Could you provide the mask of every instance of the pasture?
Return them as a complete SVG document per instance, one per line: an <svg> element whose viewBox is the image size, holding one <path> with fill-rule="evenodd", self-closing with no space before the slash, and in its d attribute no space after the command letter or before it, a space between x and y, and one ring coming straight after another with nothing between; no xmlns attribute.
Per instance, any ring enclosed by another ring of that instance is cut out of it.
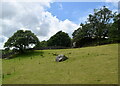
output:
<svg viewBox="0 0 120 86"><path fill-rule="evenodd" d="M87 47L70 49L66 49L46 50L37 50L33 52L29 52L25 54L20 54L13 57L15 58L9 59L3 59L2 62L2 75L2 83L5 84L117 84L118 82L118 44L107 44L109 45L96 46L92 47ZM61 62L55 62L55 58L56 56L52 54L63 54L70 58L65 61Z"/></svg>

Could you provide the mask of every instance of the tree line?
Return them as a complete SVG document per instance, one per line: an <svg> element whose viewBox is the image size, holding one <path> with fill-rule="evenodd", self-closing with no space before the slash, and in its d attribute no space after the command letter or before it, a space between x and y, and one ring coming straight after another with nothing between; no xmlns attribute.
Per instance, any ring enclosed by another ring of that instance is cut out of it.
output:
<svg viewBox="0 0 120 86"><path fill-rule="evenodd" d="M57 47L57 46L66 47L80 47L94 45L98 45L112 43L116 43L120 42L120 37L119 39L120 31L118 28L120 27L119 25L120 23L120 14L119 14L116 12L113 13L113 12L104 6L102 8L98 9L94 9L94 13L93 14L89 14L89 16L85 22L86 23L81 23L79 28L76 29L72 34L73 37L71 39L68 34L69 33L67 33L60 31L55 34L56 35L51 36L49 40L45 41L45 40L40 42L36 35L30 31L29 30L23 31L25 30L19 30L13 34L14 35L10 37L4 45L5 49L5 50L9 50L11 47L13 51L15 51L24 52L26 49L42 47L48 47L52 46Z"/></svg>
<svg viewBox="0 0 120 86"><path fill-rule="evenodd" d="M77 43L76 44L76 47L80 47L91 44L98 45L109 43L120 42L119 36L120 34L120 32L118 28L119 28L120 20L120 14L115 13L117 12L114 13L110 10L104 6L102 8L98 9L94 9L94 13L93 14L89 14L89 17L88 17L86 22L83 24L81 23L79 28L73 32L72 37L73 35L73 42Z"/></svg>

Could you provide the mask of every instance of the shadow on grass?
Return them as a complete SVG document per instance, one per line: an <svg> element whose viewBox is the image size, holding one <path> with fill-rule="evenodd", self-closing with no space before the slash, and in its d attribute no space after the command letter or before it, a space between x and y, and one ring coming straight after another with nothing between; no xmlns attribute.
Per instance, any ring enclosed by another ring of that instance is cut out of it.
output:
<svg viewBox="0 0 120 86"><path fill-rule="evenodd" d="M14 58L27 58L37 56L41 56L45 53L42 51L38 51L30 50L32 51L27 51L23 53L19 53L15 55L13 55L11 59Z"/></svg>

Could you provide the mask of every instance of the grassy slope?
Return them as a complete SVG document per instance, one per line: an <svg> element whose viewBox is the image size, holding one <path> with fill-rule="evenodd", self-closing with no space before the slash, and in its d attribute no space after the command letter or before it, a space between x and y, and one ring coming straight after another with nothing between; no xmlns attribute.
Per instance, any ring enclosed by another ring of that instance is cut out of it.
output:
<svg viewBox="0 0 120 86"><path fill-rule="evenodd" d="M111 45L106 45L94 47L90 47L73 49L67 49L55 50L51 50L35 51L34 53L30 53L27 55L20 55L13 59L7 60L3 60L3 73L4 75L3 84L104 84L111 84L118 83L117 81L118 73L117 75L118 69L118 51L117 49L118 45L116 44L109 44ZM58 63L56 62L55 61L55 56L54 56L50 53L64 54L69 57L69 59L63 62ZM67 54L70 53L71 51L71 54ZM42 53L43 57L41 55Z"/></svg>

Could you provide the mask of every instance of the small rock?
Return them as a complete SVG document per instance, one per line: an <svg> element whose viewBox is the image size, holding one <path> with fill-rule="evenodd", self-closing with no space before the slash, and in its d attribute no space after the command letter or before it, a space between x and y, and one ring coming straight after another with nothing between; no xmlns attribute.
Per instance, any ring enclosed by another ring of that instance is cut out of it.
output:
<svg viewBox="0 0 120 86"><path fill-rule="evenodd" d="M56 62L66 61L64 60L68 59L65 55L61 54L56 57Z"/></svg>
<svg viewBox="0 0 120 86"><path fill-rule="evenodd" d="M6 57L8 58L3 58L6 59L10 59L10 57Z"/></svg>

